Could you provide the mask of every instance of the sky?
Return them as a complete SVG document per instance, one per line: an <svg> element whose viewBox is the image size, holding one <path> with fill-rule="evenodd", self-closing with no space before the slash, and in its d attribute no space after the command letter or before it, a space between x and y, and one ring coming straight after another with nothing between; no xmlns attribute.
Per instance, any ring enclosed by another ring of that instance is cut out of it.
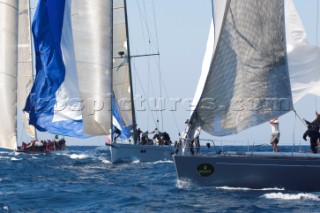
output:
<svg viewBox="0 0 320 213"><path fill-rule="evenodd" d="M184 122L190 115L188 104L193 98L200 74L212 15L211 10L211 0L127 0L128 10L131 56L158 53L159 56L132 58L133 76L133 90L137 100L141 96L148 97L151 108L155 109L153 98L157 99L161 97L165 98L163 112L158 111L142 110L148 107L145 101L141 106L136 103L137 115L137 125L144 131L151 131L158 126L161 131L167 131L173 141L178 140L178 133L184 129ZM268 123L256 126L238 134L224 137L214 137L202 132L200 138L213 139L217 145L224 144L238 145L269 144L271 129ZM289 144L302 145L309 145L301 138L306 128L292 111L279 118L281 136L279 145ZM317 45L319 38L316 33L317 25L317 0L294 0L295 4L307 32L309 43ZM298 102L294 107L300 117L309 120L314 120L316 110L320 112L320 98L308 94ZM104 145L105 137L97 137L84 140L82 139L67 138L67 145ZM39 137L53 137L41 133ZM158 79L160 75L162 80Z"/></svg>

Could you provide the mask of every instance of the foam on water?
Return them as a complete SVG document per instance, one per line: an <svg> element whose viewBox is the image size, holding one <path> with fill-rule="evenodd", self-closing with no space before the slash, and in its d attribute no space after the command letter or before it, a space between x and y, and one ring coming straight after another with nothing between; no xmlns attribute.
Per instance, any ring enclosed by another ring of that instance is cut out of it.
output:
<svg viewBox="0 0 320 213"><path fill-rule="evenodd" d="M291 200L299 200L304 199L309 200L320 201L320 199L318 195L309 193L304 193L292 194L277 192L279 193L268 193L261 196L268 199L274 199Z"/></svg>
<svg viewBox="0 0 320 213"><path fill-rule="evenodd" d="M86 154L71 154L69 157L72 159L83 159L88 158L91 157Z"/></svg>
<svg viewBox="0 0 320 213"><path fill-rule="evenodd" d="M221 187L216 187L216 189L228 190L232 191L230 190L239 191L283 191L286 189L282 188L266 188L256 189L244 187L232 187L225 186Z"/></svg>
<svg viewBox="0 0 320 213"><path fill-rule="evenodd" d="M11 157L11 161L19 161L23 159L14 158L16 157Z"/></svg>
<svg viewBox="0 0 320 213"><path fill-rule="evenodd" d="M153 164L162 164L169 163L173 164L173 161L167 160L159 160L161 161L151 162Z"/></svg>
<svg viewBox="0 0 320 213"><path fill-rule="evenodd" d="M132 164L139 164L140 162L140 160L136 160L132 161Z"/></svg>
<svg viewBox="0 0 320 213"><path fill-rule="evenodd" d="M191 188L192 184L191 181L185 180L177 180L176 185L177 188L182 189L187 189Z"/></svg>
<svg viewBox="0 0 320 213"><path fill-rule="evenodd" d="M4 211L9 212L9 206L5 205L4 204L3 209Z"/></svg>
<svg viewBox="0 0 320 213"><path fill-rule="evenodd" d="M101 157L97 158L103 163L106 164L110 164L113 163L109 160L105 158Z"/></svg>

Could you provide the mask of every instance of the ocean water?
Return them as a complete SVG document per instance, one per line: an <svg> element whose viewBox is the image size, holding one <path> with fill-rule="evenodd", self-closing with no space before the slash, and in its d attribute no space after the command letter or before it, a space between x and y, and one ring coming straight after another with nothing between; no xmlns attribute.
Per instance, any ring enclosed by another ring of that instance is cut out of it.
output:
<svg viewBox="0 0 320 213"><path fill-rule="evenodd" d="M75 146L58 153L33 155L21 154L5 151L0 151L0 212L115 212L320 212L320 192L307 193L303 192L288 191L281 189L259 189L220 187L202 187L188 183L177 181L173 161L162 161L151 163L134 162L130 163L112 164L110 160L110 153L107 147L79 147ZM249 150L251 147L235 147L239 150ZM270 151L270 146L258 148L262 151L265 150ZM297 147L297 149L309 151L309 147ZM279 147L283 150L291 150L291 147ZM310 177L310 181L320 181ZM232 147L224 147L225 151Z"/></svg>

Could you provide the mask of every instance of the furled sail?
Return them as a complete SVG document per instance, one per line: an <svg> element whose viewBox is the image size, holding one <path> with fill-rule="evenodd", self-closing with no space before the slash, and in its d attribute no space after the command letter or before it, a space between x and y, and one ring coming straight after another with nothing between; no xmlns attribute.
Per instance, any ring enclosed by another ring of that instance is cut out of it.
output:
<svg viewBox="0 0 320 213"><path fill-rule="evenodd" d="M17 53L18 47L18 0L0 0L0 41L1 45L0 58L0 97L1 95L0 104L1 108L0 115L0 120L2 123L0 130L0 147L8 149L17 149L16 134L17 130L16 113L16 109L17 97L16 93L17 87L17 61L18 57Z"/></svg>
<svg viewBox="0 0 320 213"><path fill-rule="evenodd" d="M214 13L214 41L213 54L210 58L209 73L206 69L204 84L197 87L203 90L196 93L198 102L191 118L193 126L201 126L203 130L211 134L219 136L233 134L245 129L262 123L273 117L276 117L288 112L292 109L292 100L286 51L284 1L266 1L260 0L256 1L244 0L240 1L232 0L223 1L219 0L215 2Z"/></svg>
<svg viewBox="0 0 320 213"><path fill-rule="evenodd" d="M121 130L121 137L125 138L129 138L131 136L131 132L133 125L133 111L131 103L132 88L130 86L130 80L131 76L129 68L129 64L128 43L127 44L128 36L126 26L125 7L124 0L114 0L113 11L113 76L113 90L115 99L117 102L115 106L117 110L114 110L114 118L120 126ZM115 107L112 108L115 109Z"/></svg>
<svg viewBox="0 0 320 213"><path fill-rule="evenodd" d="M78 0L76 1L71 1L72 28L73 34L75 54L78 72L80 96L84 102L84 106L82 116L85 133L89 135L108 135L111 128L112 82L112 69L113 65L112 60L112 37L113 1L109 0L89 0Z"/></svg>
<svg viewBox="0 0 320 213"><path fill-rule="evenodd" d="M31 49L30 28L30 19L29 0L19 1L19 19L18 42L18 87L17 91L18 103L18 111L20 114L21 119L23 124L24 130L30 137L35 137L35 128L29 124L29 114L23 112L22 110L25 106L26 100L29 94L33 84L32 59Z"/></svg>

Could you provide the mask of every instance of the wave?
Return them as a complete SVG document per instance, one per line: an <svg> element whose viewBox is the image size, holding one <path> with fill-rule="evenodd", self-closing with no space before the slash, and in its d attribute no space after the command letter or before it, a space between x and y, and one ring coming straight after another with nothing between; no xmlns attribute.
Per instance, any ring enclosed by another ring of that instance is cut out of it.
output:
<svg viewBox="0 0 320 213"><path fill-rule="evenodd" d="M140 162L140 160L136 160L132 161L132 164L139 164Z"/></svg>
<svg viewBox="0 0 320 213"><path fill-rule="evenodd" d="M87 154L83 153L75 154L77 153L62 152L53 153L56 155L64 156L68 157L72 159L81 159L90 158L91 156Z"/></svg>
<svg viewBox="0 0 320 213"><path fill-rule="evenodd" d="M179 179L181 180L178 179L176 183L176 187L180 189L190 189L192 186L192 182L188 180L184 179L183 180Z"/></svg>
<svg viewBox="0 0 320 213"><path fill-rule="evenodd" d="M8 211L10 210L8 205L3 205L2 209L6 212L10 212Z"/></svg>
<svg viewBox="0 0 320 213"><path fill-rule="evenodd" d="M168 163L173 164L173 161L171 160L160 160L162 161L151 162L154 164L161 164Z"/></svg>
<svg viewBox="0 0 320 213"><path fill-rule="evenodd" d="M285 194L280 192L278 193L268 193L261 196L268 199L274 199L291 200L299 200L304 199L309 200L320 201L320 199L318 195L309 193L305 193L291 194Z"/></svg>
<svg viewBox="0 0 320 213"><path fill-rule="evenodd" d="M11 157L11 161L21 161L23 159L14 158L16 157Z"/></svg>
<svg viewBox="0 0 320 213"><path fill-rule="evenodd" d="M90 156L86 154L71 154L69 157L72 159L83 159L91 157Z"/></svg>
<svg viewBox="0 0 320 213"><path fill-rule="evenodd" d="M110 164L113 163L109 160L103 157L98 157L98 158L102 163L106 164Z"/></svg>
<svg viewBox="0 0 320 213"><path fill-rule="evenodd" d="M224 186L220 187L216 187L216 189L230 190L239 191L283 191L286 189L282 188L264 188L258 189L243 187L233 187Z"/></svg>

